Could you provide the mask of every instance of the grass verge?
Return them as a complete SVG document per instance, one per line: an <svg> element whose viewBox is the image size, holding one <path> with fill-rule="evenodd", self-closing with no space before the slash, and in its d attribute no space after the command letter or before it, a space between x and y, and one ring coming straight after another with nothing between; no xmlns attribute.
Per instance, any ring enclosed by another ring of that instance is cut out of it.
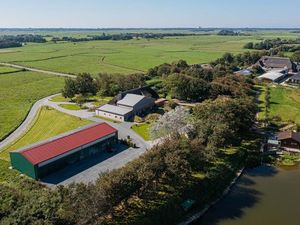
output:
<svg viewBox="0 0 300 225"><path fill-rule="evenodd" d="M79 118L62 113L53 109L49 107L43 107L39 112L36 119L27 131L20 137L14 142L5 148L0 152L0 159L9 160L9 152L23 147L55 136L77 128L81 126L87 125L91 123L90 121Z"/></svg>
<svg viewBox="0 0 300 225"><path fill-rule="evenodd" d="M149 129L150 129L151 124L147 123L142 123L144 124L136 124L131 127L133 131L134 131L141 136L144 140L148 141L151 140Z"/></svg>

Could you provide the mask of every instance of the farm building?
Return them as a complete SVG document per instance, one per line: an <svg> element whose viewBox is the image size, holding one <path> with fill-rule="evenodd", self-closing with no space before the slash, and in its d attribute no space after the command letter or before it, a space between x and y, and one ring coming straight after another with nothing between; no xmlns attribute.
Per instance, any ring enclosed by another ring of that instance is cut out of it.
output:
<svg viewBox="0 0 300 225"><path fill-rule="evenodd" d="M300 84L300 73L298 73L289 78L288 82L290 83L299 84Z"/></svg>
<svg viewBox="0 0 300 225"><path fill-rule="evenodd" d="M159 97L157 93L149 87L144 87L135 89L120 93L111 101L107 104L100 107L96 110L96 115L99 116L108 118L123 122L124 121L132 121L135 115L140 115L140 116L144 115L152 109L155 105L155 100Z"/></svg>
<svg viewBox="0 0 300 225"><path fill-rule="evenodd" d="M143 87L137 88L129 90L122 92L121 92L112 99L109 103L109 104L116 105L118 101L122 100L127 94L132 94L144 96L149 98L158 99L159 97L159 95L149 86L145 86Z"/></svg>
<svg viewBox="0 0 300 225"><path fill-rule="evenodd" d="M288 72L297 72L297 65L288 58L280 57L263 56L255 65L255 66L259 66L265 71L269 71L275 69L282 69L284 68L288 70Z"/></svg>
<svg viewBox="0 0 300 225"><path fill-rule="evenodd" d="M14 151L10 153L12 167L29 176L37 180L42 178L66 166L87 158L92 157L105 150L109 150L117 143L118 135L118 131L106 123L102 123L94 125L90 125L44 141L32 145L19 150Z"/></svg>
<svg viewBox="0 0 300 225"><path fill-rule="evenodd" d="M96 115L98 116L123 122L124 121L129 121L133 119L133 112L132 108L121 107L119 106L107 104L106 104L96 109Z"/></svg>
<svg viewBox="0 0 300 225"><path fill-rule="evenodd" d="M278 83L288 76L287 70L273 70L271 71L270 71L258 77L259 80L266 82L271 82Z"/></svg>
<svg viewBox="0 0 300 225"><path fill-rule="evenodd" d="M286 131L278 133L277 138L280 143L280 146L285 149L288 150L300 150L300 134L292 131Z"/></svg>

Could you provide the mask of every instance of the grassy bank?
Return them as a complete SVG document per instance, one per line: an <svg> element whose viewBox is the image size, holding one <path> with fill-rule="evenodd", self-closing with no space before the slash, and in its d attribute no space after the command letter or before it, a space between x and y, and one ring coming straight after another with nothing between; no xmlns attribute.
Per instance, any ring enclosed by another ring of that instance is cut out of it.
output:
<svg viewBox="0 0 300 225"><path fill-rule="evenodd" d="M2 139L11 132L16 129L25 118L32 105L38 100L42 98L58 92L62 89L64 82L64 78L48 75L31 72L19 72L17 73L13 73L0 76L0 140Z"/></svg>
<svg viewBox="0 0 300 225"><path fill-rule="evenodd" d="M9 152L39 141L52 137L88 124L91 122L86 120L85 120L72 116L65 114L48 107L43 107L38 114L36 119L29 129L18 139L0 152L0 159L9 160Z"/></svg>

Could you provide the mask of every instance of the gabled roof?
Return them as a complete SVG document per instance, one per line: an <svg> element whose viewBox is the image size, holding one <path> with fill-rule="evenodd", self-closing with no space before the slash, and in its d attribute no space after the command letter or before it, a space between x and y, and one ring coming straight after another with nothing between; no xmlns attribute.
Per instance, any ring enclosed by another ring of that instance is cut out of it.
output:
<svg viewBox="0 0 300 225"><path fill-rule="evenodd" d="M159 97L159 95L149 86L145 86L143 87L137 88L125 91L120 93L113 98L109 103L110 104L115 104L119 101L123 99L126 95L127 94L134 94L156 99L160 98Z"/></svg>
<svg viewBox="0 0 300 225"><path fill-rule="evenodd" d="M132 111L132 109L125 107L123 107L107 104L105 105L104 105L98 108L98 110L103 111L109 113L116 114L122 116L126 115Z"/></svg>
<svg viewBox="0 0 300 225"><path fill-rule="evenodd" d="M300 80L300 73L298 73L289 78L289 80Z"/></svg>
<svg viewBox="0 0 300 225"><path fill-rule="evenodd" d="M267 79L273 81L275 81L285 76L286 75L278 71L273 70L273 71L268 72L258 77L258 79Z"/></svg>
<svg viewBox="0 0 300 225"><path fill-rule="evenodd" d="M290 70L294 69L294 64L289 58L279 57L263 56L257 63L257 65L260 65L261 67L270 68L288 68Z"/></svg>
<svg viewBox="0 0 300 225"><path fill-rule="evenodd" d="M77 130L66 133L33 145L24 148L16 151L23 155L26 159L34 165L41 163L56 157L93 142L116 132L117 130L106 123L99 123L101 124L92 125L77 129Z"/></svg>
<svg viewBox="0 0 300 225"><path fill-rule="evenodd" d="M145 96L133 94L126 94L126 96L121 100L117 102L117 104L133 107L138 103L144 99L145 99Z"/></svg>
<svg viewBox="0 0 300 225"><path fill-rule="evenodd" d="M279 140L292 139L300 143L300 134L292 131L286 131L278 133L277 138L278 136L278 140Z"/></svg>

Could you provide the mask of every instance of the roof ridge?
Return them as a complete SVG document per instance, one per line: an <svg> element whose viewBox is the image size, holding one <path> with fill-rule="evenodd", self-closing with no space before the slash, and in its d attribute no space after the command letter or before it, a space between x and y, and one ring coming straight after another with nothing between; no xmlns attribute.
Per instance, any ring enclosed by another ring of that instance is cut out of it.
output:
<svg viewBox="0 0 300 225"><path fill-rule="evenodd" d="M100 122L100 123L85 125L87 126L82 126L70 131L66 132L63 133L50 138L48 138L44 140L40 141L36 143L34 143L18 150L12 151L13 152L18 152L23 153L28 151L34 148L40 147L56 140L59 140L78 133L84 130L89 129L103 124L107 124L104 122Z"/></svg>

